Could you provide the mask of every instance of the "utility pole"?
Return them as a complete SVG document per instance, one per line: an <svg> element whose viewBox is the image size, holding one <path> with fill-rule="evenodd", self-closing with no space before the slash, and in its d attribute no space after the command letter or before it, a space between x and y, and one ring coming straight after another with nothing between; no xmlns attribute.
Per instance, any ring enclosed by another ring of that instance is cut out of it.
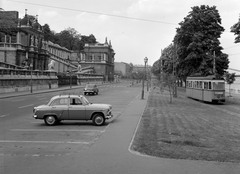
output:
<svg viewBox="0 0 240 174"><path fill-rule="evenodd" d="M174 48L173 52L174 50L173 59L173 63L172 61L173 65L173 96L176 97L177 97L177 90L176 79L177 81L176 74L176 63L175 65L177 56L177 50L175 44L174 45L173 50Z"/></svg>
<svg viewBox="0 0 240 174"><path fill-rule="evenodd" d="M161 51L161 55L159 59L159 83L164 83L163 82L163 68L162 62L163 64L162 57L162 48ZM162 81L162 82L161 82L161 81Z"/></svg>

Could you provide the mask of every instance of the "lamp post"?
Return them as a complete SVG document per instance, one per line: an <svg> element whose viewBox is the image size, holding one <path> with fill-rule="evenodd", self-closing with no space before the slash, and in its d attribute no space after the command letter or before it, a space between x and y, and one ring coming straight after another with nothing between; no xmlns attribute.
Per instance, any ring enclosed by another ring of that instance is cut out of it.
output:
<svg viewBox="0 0 240 174"><path fill-rule="evenodd" d="M68 57L67 61L68 59L68 70L70 79L69 80L70 88L72 88L72 79L70 67L70 58Z"/></svg>
<svg viewBox="0 0 240 174"><path fill-rule="evenodd" d="M144 82L146 78L146 64L148 60L148 58L146 57L144 58L145 68L144 66L145 71L142 82L142 95L141 99L144 99Z"/></svg>
<svg viewBox="0 0 240 174"><path fill-rule="evenodd" d="M33 92L32 87L32 72L33 64L31 62L30 66L31 76L30 84L30 88L31 94Z"/></svg>
<svg viewBox="0 0 240 174"><path fill-rule="evenodd" d="M146 76L147 84L147 91L149 91L149 68L147 63L147 66ZM146 70L146 65L145 68Z"/></svg>

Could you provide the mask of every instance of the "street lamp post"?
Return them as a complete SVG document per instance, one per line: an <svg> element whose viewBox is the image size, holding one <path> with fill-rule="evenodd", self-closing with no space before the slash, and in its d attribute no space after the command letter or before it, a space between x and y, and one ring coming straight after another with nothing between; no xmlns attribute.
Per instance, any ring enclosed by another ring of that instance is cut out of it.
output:
<svg viewBox="0 0 240 174"><path fill-rule="evenodd" d="M32 85L32 72L33 64L31 62L30 67L31 77L30 84L30 88L31 94L33 92Z"/></svg>
<svg viewBox="0 0 240 174"><path fill-rule="evenodd" d="M147 84L147 91L149 91L149 74L148 63L147 66L146 76ZM146 70L146 65L145 68Z"/></svg>
<svg viewBox="0 0 240 174"><path fill-rule="evenodd" d="M70 58L68 57L67 61L68 59L68 68L69 78L70 76L69 80L70 88L72 88L72 77L70 65Z"/></svg>
<svg viewBox="0 0 240 174"><path fill-rule="evenodd" d="M146 57L144 58L145 68L144 66L145 71L142 82L142 95L141 99L144 99L144 82L146 78L146 64L148 60L148 58Z"/></svg>

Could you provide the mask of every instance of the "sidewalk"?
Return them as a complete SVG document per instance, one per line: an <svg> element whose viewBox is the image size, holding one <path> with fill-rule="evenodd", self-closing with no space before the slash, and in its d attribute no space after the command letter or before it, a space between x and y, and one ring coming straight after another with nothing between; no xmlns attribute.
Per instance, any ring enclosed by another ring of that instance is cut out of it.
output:
<svg viewBox="0 0 240 174"><path fill-rule="evenodd" d="M4 93L0 93L0 99L8 98L13 97L29 95L32 95L42 93L47 93L59 91L65 91L69 90L76 89L83 87L86 87L84 86L88 83L82 83L82 84L78 86L79 85L73 85L70 89L70 86L59 87L57 88L45 89L37 90L33 90L32 93L29 91L24 91L12 92ZM103 83L102 85L102 83L97 86L99 86L107 84L110 84L108 83Z"/></svg>
<svg viewBox="0 0 240 174"><path fill-rule="evenodd" d="M46 93L59 91L63 91L67 90L76 89L84 86L82 85L80 86L72 86L72 88L71 88L68 86L56 88L48 89L37 90L33 90L32 94L30 91L26 91L12 92L4 93L0 93L0 99L2 99L12 97L23 96L28 95L32 95L42 93Z"/></svg>

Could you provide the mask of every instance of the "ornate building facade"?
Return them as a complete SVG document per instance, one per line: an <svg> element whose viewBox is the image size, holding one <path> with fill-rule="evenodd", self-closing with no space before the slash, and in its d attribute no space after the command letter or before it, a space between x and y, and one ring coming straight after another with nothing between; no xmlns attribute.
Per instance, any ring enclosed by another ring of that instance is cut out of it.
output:
<svg viewBox="0 0 240 174"><path fill-rule="evenodd" d="M83 68L89 67L93 67L96 74L100 74L104 76L104 80L107 81L113 81L114 79L114 63L115 57L114 59L115 53L111 45L111 41L108 42L106 37L105 43L87 44L85 44L84 49L82 52L74 52L72 55L72 59L71 57L72 62L76 64L78 61L82 67Z"/></svg>
<svg viewBox="0 0 240 174"><path fill-rule="evenodd" d="M53 43L49 41L45 41L44 38L43 28L38 22L37 16L35 17L27 14L27 10L23 19L19 19L18 12L14 11L1 11L0 15L4 17L5 21L1 20L0 23L1 24L0 31L0 62L13 65L27 69L38 70L42 71L50 69L48 66L51 61L53 64L53 70L57 72L62 72L67 71L67 68L69 68L69 59L71 55L71 51L65 48ZM71 69L76 66L70 65Z"/></svg>
<svg viewBox="0 0 240 174"><path fill-rule="evenodd" d="M108 81L113 81L114 75L114 56L115 54L110 41L108 44L107 39L104 44L96 43L98 44L86 44L83 51L79 53L67 49L49 41L45 41L43 27L38 22L38 16L27 15L27 9L23 18L21 20L17 11L0 11L0 87L0 91L6 91L11 85L13 89L21 86L27 89L30 86L36 89L41 88L50 84L51 84L51 87L58 87L59 80L57 77L57 73L66 75L67 76L71 76L66 80L66 84L69 84L70 78L75 75L77 79L76 81L83 81L82 76L86 82L94 79ZM85 70L85 76L82 72L81 76L76 73L80 67ZM91 71L87 71L89 66Z"/></svg>

